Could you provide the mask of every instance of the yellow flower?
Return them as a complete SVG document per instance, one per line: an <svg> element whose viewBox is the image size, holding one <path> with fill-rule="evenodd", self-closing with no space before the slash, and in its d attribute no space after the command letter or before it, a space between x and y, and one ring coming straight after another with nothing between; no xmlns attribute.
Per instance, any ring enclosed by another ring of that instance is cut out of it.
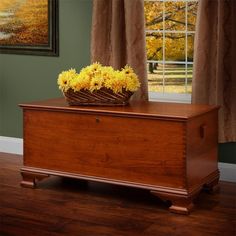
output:
<svg viewBox="0 0 236 236"><path fill-rule="evenodd" d="M101 72L102 65L100 63L96 62L97 63L93 63L93 64L82 69L81 72L83 74L90 75L88 76L92 77Z"/></svg>
<svg viewBox="0 0 236 236"><path fill-rule="evenodd" d="M90 80L89 76L85 76L82 74L83 75L79 74L72 80L74 81L71 81L71 88L75 91L80 91L81 89L85 89L85 90L90 88Z"/></svg>
<svg viewBox="0 0 236 236"><path fill-rule="evenodd" d="M60 89L63 91L67 91L70 87L71 85L70 84L73 79L77 76L76 70L75 69L71 69L67 71L63 71L63 72L59 74L57 82L59 86L59 90Z"/></svg>
<svg viewBox="0 0 236 236"><path fill-rule="evenodd" d="M133 92L137 90L140 86L140 83L137 76L134 71L130 66L126 65L124 69L121 70L121 77L124 78L126 84L124 88L128 91L132 91Z"/></svg>
<svg viewBox="0 0 236 236"><path fill-rule="evenodd" d="M98 90L102 88L104 80L102 77L95 77L91 79L90 86L89 90L92 92L95 90Z"/></svg>
<svg viewBox="0 0 236 236"><path fill-rule="evenodd" d="M134 92L135 91L140 87L140 82L138 80L137 76L132 76L130 77L126 77L126 85L125 89L128 91Z"/></svg>
<svg viewBox="0 0 236 236"><path fill-rule="evenodd" d="M86 67L81 70L79 74L77 74L75 69L71 69L67 71L64 71L58 75L58 83L59 87L62 91L66 91L71 88L75 91L79 91L83 89L86 90L90 90L92 93L94 90L98 90L104 87L110 89L115 93L120 93L124 90L135 92L140 86L140 84L137 76L134 71L130 66L126 65L121 71L115 70L110 66L103 66L99 63L96 62L91 65Z"/></svg>
<svg viewBox="0 0 236 236"><path fill-rule="evenodd" d="M122 73L123 72L127 75L133 74L134 72L132 68L128 65L127 65L122 69Z"/></svg>

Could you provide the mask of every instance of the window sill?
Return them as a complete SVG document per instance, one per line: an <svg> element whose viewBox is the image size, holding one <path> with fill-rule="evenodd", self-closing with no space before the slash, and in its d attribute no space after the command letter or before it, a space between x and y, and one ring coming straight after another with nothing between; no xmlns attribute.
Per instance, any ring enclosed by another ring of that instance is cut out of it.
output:
<svg viewBox="0 0 236 236"><path fill-rule="evenodd" d="M149 101L154 101L167 102L184 103L191 103L191 94L180 94L166 93L150 92L149 93Z"/></svg>

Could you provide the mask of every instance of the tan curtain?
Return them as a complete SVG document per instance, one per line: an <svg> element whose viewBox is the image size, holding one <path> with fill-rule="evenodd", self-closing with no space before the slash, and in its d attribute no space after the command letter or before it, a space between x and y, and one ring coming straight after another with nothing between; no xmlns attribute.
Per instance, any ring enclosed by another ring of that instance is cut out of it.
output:
<svg viewBox="0 0 236 236"><path fill-rule="evenodd" d="M216 104L221 106L219 114L219 143L230 142L236 142L236 0L200 0L199 4L196 29L195 44L194 67L192 103Z"/></svg>
<svg viewBox="0 0 236 236"><path fill-rule="evenodd" d="M133 99L148 100L147 77L146 59L145 40L145 32L144 9L144 0L93 0L93 14L92 29L91 52L91 58L92 62L99 62L104 65L110 65L117 69L123 68L127 63L136 71L141 83L141 87L139 91L134 94Z"/></svg>

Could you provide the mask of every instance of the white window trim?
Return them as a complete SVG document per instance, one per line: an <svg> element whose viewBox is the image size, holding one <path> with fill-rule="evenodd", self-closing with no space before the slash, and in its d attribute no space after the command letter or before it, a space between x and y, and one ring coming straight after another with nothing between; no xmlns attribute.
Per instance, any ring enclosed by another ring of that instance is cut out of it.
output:
<svg viewBox="0 0 236 236"><path fill-rule="evenodd" d="M186 94L168 93L150 92L149 93L149 101L153 101L168 102L185 103L191 103L191 94Z"/></svg>
<svg viewBox="0 0 236 236"><path fill-rule="evenodd" d="M164 64L162 63L169 64L181 64L179 65L183 64L182 65L188 64L186 65L193 65L193 62L179 61L166 61L152 60L147 60L148 63L157 63Z"/></svg>

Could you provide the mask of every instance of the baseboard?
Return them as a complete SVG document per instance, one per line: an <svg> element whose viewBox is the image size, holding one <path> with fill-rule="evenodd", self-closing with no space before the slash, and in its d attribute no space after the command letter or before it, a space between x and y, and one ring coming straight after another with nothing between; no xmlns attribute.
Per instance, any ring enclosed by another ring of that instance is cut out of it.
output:
<svg viewBox="0 0 236 236"><path fill-rule="evenodd" d="M220 172L220 179L221 181L236 182L236 164L222 163L221 161L218 165Z"/></svg>
<svg viewBox="0 0 236 236"><path fill-rule="evenodd" d="M23 139L18 138L8 137L0 136L0 152L15 154L23 155Z"/></svg>
<svg viewBox="0 0 236 236"><path fill-rule="evenodd" d="M17 138L6 137L0 136L0 152L10 153L15 154L23 155L23 139ZM220 179L221 181L236 182L236 164L222 163L221 161L218 166L219 166L220 174Z"/></svg>

